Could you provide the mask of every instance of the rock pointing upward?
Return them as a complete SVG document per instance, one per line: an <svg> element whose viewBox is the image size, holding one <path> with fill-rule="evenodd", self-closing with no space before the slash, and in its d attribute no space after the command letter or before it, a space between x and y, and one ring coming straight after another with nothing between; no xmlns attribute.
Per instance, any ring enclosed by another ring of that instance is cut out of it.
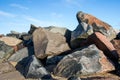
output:
<svg viewBox="0 0 120 80"><path fill-rule="evenodd" d="M95 31L96 33L96 31L100 32L110 39L111 40L116 37L115 29L114 31L113 28L108 24L104 22L89 14L84 13L80 11L80 12L77 13L77 18L79 23L84 22L92 26L93 27L93 31Z"/></svg>

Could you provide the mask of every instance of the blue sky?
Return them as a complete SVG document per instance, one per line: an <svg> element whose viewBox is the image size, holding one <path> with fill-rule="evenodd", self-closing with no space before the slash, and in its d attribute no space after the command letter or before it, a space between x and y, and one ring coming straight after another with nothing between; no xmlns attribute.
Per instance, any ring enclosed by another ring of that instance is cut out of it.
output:
<svg viewBox="0 0 120 80"><path fill-rule="evenodd" d="M91 14L113 26L113 28L120 29L120 9L119 11L120 5L120 0L0 0L0 34L4 34L8 33L12 30L14 30L20 32L26 32L29 30L30 26L30 24L33 24L37 26L41 26L44 27L54 25L54 26L65 27L71 30L74 30L78 24L76 17L76 13L79 11L83 11L83 12Z"/></svg>

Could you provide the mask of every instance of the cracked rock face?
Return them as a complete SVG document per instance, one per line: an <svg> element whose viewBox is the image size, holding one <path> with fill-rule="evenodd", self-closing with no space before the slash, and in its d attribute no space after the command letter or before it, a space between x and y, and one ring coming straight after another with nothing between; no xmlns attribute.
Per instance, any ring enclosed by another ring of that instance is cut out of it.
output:
<svg viewBox="0 0 120 80"><path fill-rule="evenodd" d="M109 71L114 70L114 66L110 63L104 55L102 51L98 49L95 45L91 45L87 47L82 49L79 49L74 52L73 53L66 56L60 61L54 71L54 74L58 76L67 77L73 76L84 75L92 74L97 73L105 72Z"/></svg>

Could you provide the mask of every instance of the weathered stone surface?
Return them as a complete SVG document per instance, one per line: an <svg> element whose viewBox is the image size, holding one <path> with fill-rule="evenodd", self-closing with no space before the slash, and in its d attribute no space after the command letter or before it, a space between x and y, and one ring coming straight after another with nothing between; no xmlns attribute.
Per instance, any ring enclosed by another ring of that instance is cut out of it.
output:
<svg viewBox="0 0 120 80"><path fill-rule="evenodd" d="M75 76L92 74L97 73L101 73L111 71L115 69L114 67L104 55L102 51L98 49L95 45L91 45L87 47L82 49L79 49L74 52L73 53L66 56L60 61L54 71L54 74L58 76L67 77Z"/></svg>
<svg viewBox="0 0 120 80"><path fill-rule="evenodd" d="M3 59L3 58L7 59L14 53L14 49L11 47L7 45L2 41L0 41L0 58Z"/></svg>
<svg viewBox="0 0 120 80"><path fill-rule="evenodd" d="M85 39L89 37L88 36L92 34L93 33L93 29L92 26L91 26L84 22L81 22L77 27L72 33L71 38L71 46L72 48L76 48L80 47L80 43L81 45Z"/></svg>
<svg viewBox="0 0 120 80"><path fill-rule="evenodd" d="M112 44L109 40L110 39L106 39L108 38L102 34L98 32L95 32L95 33L88 37L88 38L87 42L91 44L95 44L99 49L103 51L106 56L111 59L117 61L118 59L118 55L116 51L116 50Z"/></svg>
<svg viewBox="0 0 120 80"><path fill-rule="evenodd" d="M33 32L39 27L34 26L36 25L31 24L30 30L28 32L29 34L33 34Z"/></svg>
<svg viewBox="0 0 120 80"><path fill-rule="evenodd" d="M83 12L79 11L81 12L78 12L76 16L79 23L84 22L92 26L93 27L93 31L95 32L98 31L96 32L101 32L103 34L110 40L114 39L116 36L115 30L108 24L104 22L89 14L87 14Z"/></svg>
<svg viewBox="0 0 120 80"><path fill-rule="evenodd" d="M0 75L0 80L25 80L25 79L18 71L15 71L11 72L3 74Z"/></svg>
<svg viewBox="0 0 120 80"><path fill-rule="evenodd" d="M70 43L71 35L71 31L69 29L60 27L52 26L48 26L50 27L45 27L45 29L51 32L55 33L59 33L65 36L67 42Z"/></svg>
<svg viewBox="0 0 120 80"><path fill-rule="evenodd" d="M13 65L8 62L3 62L5 63L1 63L0 66L0 75L4 73L9 73L7 72L15 71L16 70L14 66L11 66Z"/></svg>
<svg viewBox="0 0 120 80"><path fill-rule="evenodd" d="M28 48L26 47L18 51L9 58L8 61L17 62L18 62L24 59L25 58L30 56L34 54L34 52L33 47Z"/></svg>
<svg viewBox="0 0 120 80"><path fill-rule="evenodd" d="M33 34L33 40L34 46L35 54L38 58L43 59L46 57L50 55L54 55L52 56L60 54L63 52L70 50L70 49L67 43L66 44L66 40L65 37L58 33L53 33L46 30L42 28L38 28L40 29L36 29Z"/></svg>
<svg viewBox="0 0 120 80"><path fill-rule="evenodd" d="M34 55L30 57L27 64L25 68L25 74L26 78L38 78L36 79L42 78L47 79L49 79L47 80L52 79L51 75L48 73L39 60L34 56Z"/></svg>
<svg viewBox="0 0 120 80"><path fill-rule="evenodd" d="M0 41L4 41L5 43L6 44L10 46L15 46L21 43L23 41L21 40L16 38L10 37L2 37L1 39L0 37Z"/></svg>
<svg viewBox="0 0 120 80"><path fill-rule="evenodd" d="M120 40L117 40L115 39L111 41L111 42L117 51L117 52L120 58Z"/></svg>

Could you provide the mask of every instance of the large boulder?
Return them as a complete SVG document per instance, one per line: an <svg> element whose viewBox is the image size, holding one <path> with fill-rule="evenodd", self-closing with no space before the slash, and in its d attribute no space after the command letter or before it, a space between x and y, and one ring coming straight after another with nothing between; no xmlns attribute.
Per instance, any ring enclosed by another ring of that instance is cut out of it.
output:
<svg viewBox="0 0 120 80"><path fill-rule="evenodd" d="M34 56L29 57L29 59L26 65L25 70L25 76L26 78L30 78L41 79L42 78L47 80L51 80L52 78L50 74L50 73L47 72L47 71L43 66L39 60L33 55Z"/></svg>
<svg viewBox="0 0 120 80"><path fill-rule="evenodd" d="M94 32L99 32L106 36L109 40L111 40L115 38L116 38L116 33L114 29L108 24L102 21L91 15L80 11L81 12L78 12L76 16L79 23L79 24L76 29L72 32L71 39L71 44L72 48L75 48L80 46L76 44L79 43L77 44L82 43L81 40L81 39L85 39Z"/></svg>
<svg viewBox="0 0 120 80"><path fill-rule="evenodd" d="M8 62L4 62L0 64L0 74L2 74L14 71L16 70L14 66Z"/></svg>
<svg viewBox="0 0 120 80"><path fill-rule="evenodd" d="M115 30L112 28L112 26L104 22L89 14L85 13L84 13L80 11L80 12L77 13L77 19L79 23L84 22L92 26L93 28L94 33L95 32L97 32L95 31L100 32L104 35L110 40L114 39L116 36Z"/></svg>
<svg viewBox="0 0 120 80"><path fill-rule="evenodd" d="M14 53L14 49L11 47L7 45L2 41L0 41L0 59L7 59Z"/></svg>
<svg viewBox="0 0 120 80"><path fill-rule="evenodd" d="M49 31L42 28L38 28L40 29L36 29L33 34L33 40L34 46L35 54L38 58L43 59L50 55L55 56L53 55L58 55L66 51L70 50L70 49L67 43L66 44L66 40L64 36L58 33L53 33Z"/></svg>
<svg viewBox="0 0 120 80"><path fill-rule="evenodd" d="M45 27L45 29L51 32L55 33L59 33L65 36L67 42L70 43L71 35L71 31L69 29L60 27L52 26L48 26L50 27Z"/></svg>
<svg viewBox="0 0 120 80"><path fill-rule="evenodd" d="M95 44L99 49L103 51L106 56L110 59L114 61L118 61L118 54L112 43L110 42L108 38L99 32L95 32L95 33L89 36L87 40L87 43L90 44Z"/></svg>
<svg viewBox="0 0 120 80"><path fill-rule="evenodd" d="M86 75L97 73L101 73L111 71L115 69L114 67L105 56L101 50L99 50L94 44L92 45L91 45L82 49L79 49L75 51L71 54L69 54L62 59L58 64L54 71L54 74L58 76L67 77L75 76Z"/></svg>

